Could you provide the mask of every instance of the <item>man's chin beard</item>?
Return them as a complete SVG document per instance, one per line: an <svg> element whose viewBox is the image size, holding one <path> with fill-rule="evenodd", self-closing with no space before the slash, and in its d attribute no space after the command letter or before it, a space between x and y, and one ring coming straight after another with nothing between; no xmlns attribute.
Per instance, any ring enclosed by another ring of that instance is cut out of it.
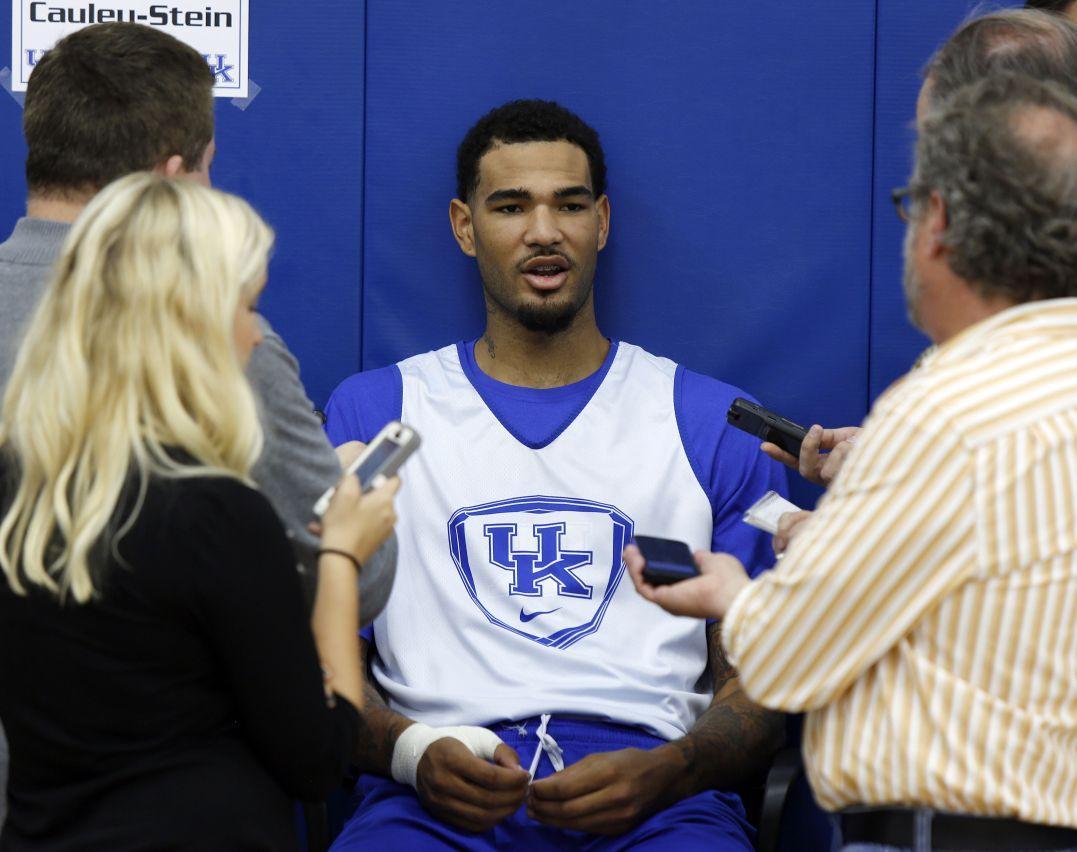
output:
<svg viewBox="0 0 1077 852"><path fill-rule="evenodd" d="M579 312L580 307L572 304L564 304L553 306L529 304L517 306L515 313L516 320L528 331L542 333L552 336L568 329Z"/></svg>
<svg viewBox="0 0 1077 852"><path fill-rule="evenodd" d="M922 283L918 278L913 262L913 243L914 235L911 227L907 227L903 243L903 291L907 318L912 325L919 330L923 331L920 315L920 304L922 300Z"/></svg>

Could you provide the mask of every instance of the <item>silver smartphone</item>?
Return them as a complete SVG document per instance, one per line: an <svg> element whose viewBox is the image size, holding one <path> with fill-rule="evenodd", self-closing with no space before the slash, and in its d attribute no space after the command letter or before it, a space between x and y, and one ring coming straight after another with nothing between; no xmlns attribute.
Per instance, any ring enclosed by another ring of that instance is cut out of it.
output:
<svg viewBox="0 0 1077 852"><path fill-rule="evenodd" d="M406 460L419 446L421 441L417 432L397 421L390 421L346 469L344 474L355 474L359 479L364 493L375 487L380 480L394 476ZM320 517L324 514L336 490L334 486L326 490L316 503L313 510L315 516Z"/></svg>

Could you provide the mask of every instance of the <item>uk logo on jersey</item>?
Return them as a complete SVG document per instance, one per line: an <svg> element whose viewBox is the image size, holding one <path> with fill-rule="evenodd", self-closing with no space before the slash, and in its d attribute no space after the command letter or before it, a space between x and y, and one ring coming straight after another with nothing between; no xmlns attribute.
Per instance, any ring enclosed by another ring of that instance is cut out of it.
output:
<svg viewBox="0 0 1077 852"><path fill-rule="evenodd" d="M471 598L491 623L548 647L565 648L598 630L626 569L620 555L632 536L634 522L614 506L583 499L528 495L456 510L448 522L450 549L460 577Z"/></svg>

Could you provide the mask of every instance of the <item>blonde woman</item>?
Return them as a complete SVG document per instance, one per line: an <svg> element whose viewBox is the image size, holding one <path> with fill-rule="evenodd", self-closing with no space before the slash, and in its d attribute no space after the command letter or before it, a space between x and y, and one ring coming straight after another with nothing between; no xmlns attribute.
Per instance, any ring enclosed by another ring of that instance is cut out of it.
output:
<svg viewBox="0 0 1077 852"><path fill-rule="evenodd" d="M337 784L355 747L361 690L355 571L391 531L396 480L363 498L353 477L346 478L325 517L313 620L308 622L288 541L277 517L247 476L262 444L254 400L244 376L244 363L260 339L255 311L272 242L271 231L243 200L190 183L140 174L118 180L95 197L72 229L54 277L30 326L3 401L0 430L0 712L11 746L9 810L0 849L295 849L292 799L318 799Z"/></svg>

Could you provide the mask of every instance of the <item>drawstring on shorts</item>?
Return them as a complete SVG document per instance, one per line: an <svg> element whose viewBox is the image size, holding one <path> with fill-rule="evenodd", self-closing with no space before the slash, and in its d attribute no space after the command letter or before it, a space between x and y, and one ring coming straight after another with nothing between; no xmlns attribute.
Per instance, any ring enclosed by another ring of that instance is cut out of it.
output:
<svg viewBox="0 0 1077 852"><path fill-rule="evenodd" d="M536 732L538 744L531 763L529 771L531 781L533 781L542 755L545 752L554 768L558 772L564 769L563 751L554 738L547 733L547 727L551 718L551 714L543 714L540 718L540 724Z"/></svg>

